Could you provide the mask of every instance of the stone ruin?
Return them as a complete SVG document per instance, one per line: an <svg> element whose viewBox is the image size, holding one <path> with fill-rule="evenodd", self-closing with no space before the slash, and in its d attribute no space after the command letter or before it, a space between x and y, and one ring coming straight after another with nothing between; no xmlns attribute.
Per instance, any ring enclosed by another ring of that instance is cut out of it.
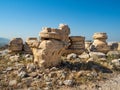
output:
<svg viewBox="0 0 120 90"><path fill-rule="evenodd" d="M46 28L48 27L42 28L42 30L39 35L40 35L40 39L38 42L37 38L28 38L23 46L23 41L20 42L19 39L16 38L15 40L14 39L10 41L10 45L8 46L12 47L8 49L14 52L15 50L19 51L23 51L22 50L26 53L32 54L30 53L32 53L34 57L34 62L38 64L39 66L44 67L54 66L59 65L57 64L61 61L60 58L63 54L67 54L72 53L80 54L84 52L85 47L84 43L85 41L85 37L79 36L69 36L70 32L70 28L67 26L69 25L61 24L60 23L59 28L55 29L57 28ZM14 41L17 40L19 41Z"/></svg>
<svg viewBox="0 0 120 90"><path fill-rule="evenodd" d="M35 42L38 42L37 38L33 37L29 38L27 38L26 42L25 40L24 48L24 52L28 54L32 54L32 46L34 45L31 45Z"/></svg>
<svg viewBox="0 0 120 90"><path fill-rule="evenodd" d="M46 28L46 27L42 29L42 31L40 33L40 42L39 42L32 46L36 46L32 49L34 57L34 62L39 64L39 66L41 66L42 68L42 66L46 67L58 65L59 61L60 63L60 58L62 54L63 54L65 49L69 46L69 40L70 28L66 25L60 24L59 29L51 28Z"/></svg>
<svg viewBox="0 0 120 90"><path fill-rule="evenodd" d="M34 58L34 63L36 63L41 67L46 67L55 66L59 64L61 60L60 60L62 55L66 55L71 53L75 53L79 55L87 51L88 53L93 52L101 52L106 54L108 51L113 50L120 50L120 43L115 44L115 43L110 44L108 45L106 41L106 40L108 37L106 33L94 33L93 38L94 39L93 42L89 41L85 41L85 37L79 36L69 36L70 34L70 28L67 26L69 25L61 24L60 23L59 28L48 28L46 27L41 29L43 30L39 33L40 39L39 41L36 37L31 37L26 40L24 44L23 45L23 40L20 38L15 38L11 40L9 44L9 48L10 52L22 52L30 54L33 54Z"/></svg>
<svg viewBox="0 0 120 90"><path fill-rule="evenodd" d="M109 48L107 44L106 40L108 37L106 33L94 33L93 38L94 40L92 44L90 49L92 50L90 51L94 51L106 53L109 51Z"/></svg>
<svg viewBox="0 0 120 90"><path fill-rule="evenodd" d="M81 54L85 51L85 37L79 36L71 36L69 37L70 43L70 45L69 46L64 53L65 54L75 53L80 55Z"/></svg>

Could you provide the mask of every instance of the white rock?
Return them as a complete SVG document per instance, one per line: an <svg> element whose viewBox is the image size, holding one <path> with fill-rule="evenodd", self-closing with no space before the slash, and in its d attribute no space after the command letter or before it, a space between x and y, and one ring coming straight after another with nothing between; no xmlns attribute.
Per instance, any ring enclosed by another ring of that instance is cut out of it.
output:
<svg viewBox="0 0 120 90"><path fill-rule="evenodd" d="M19 55L14 55L16 56L10 56L9 59L13 62L20 60L19 59Z"/></svg>
<svg viewBox="0 0 120 90"><path fill-rule="evenodd" d="M106 56L104 53L100 52L91 52L89 53L90 57L94 57L92 58L96 57L101 58L107 57Z"/></svg>
<svg viewBox="0 0 120 90"><path fill-rule="evenodd" d="M75 59L77 58L77 54L73 53L69 54L68 53L67 58L68 60Z"/></svg>
<svg viewBox="0 0 120 90"><path fill-rule="evenodd" d="M116 60L112 60L112 62L114 65L119 67L120 65L120 59L114 59Z"/></svg>
<svg viewBox="0 0 120 90"><path fill-rule="evenodd" d="M7 67L6 71L10 71L14 69L11 67Z"/></svg>
<svg viewBox="0 0 120 90"><path fill-rule="evenodd" d="M85 53L84 53L80 55L79 54L79 58L84 59L88 59L89 58L89 54Z"/></svg>
<svg viewBox="0 0 120 90"><path fill-rule="evenodd" d="M73 84L73 80L65 80L63 83L68 86L74 85Z"/></svg>
<svg viewBox="0 0 120 90"><path fill-rule="evenodd" d="M25 71L21 71L18 75L19 77L23 78L28 76L26 72Z"/></svg>
<svg viewBox="0 0 120 90"><path fill-rule="evenodd" d="M10 86L16 85L17 84L17 80L11 80L9 83Z"/></svg>

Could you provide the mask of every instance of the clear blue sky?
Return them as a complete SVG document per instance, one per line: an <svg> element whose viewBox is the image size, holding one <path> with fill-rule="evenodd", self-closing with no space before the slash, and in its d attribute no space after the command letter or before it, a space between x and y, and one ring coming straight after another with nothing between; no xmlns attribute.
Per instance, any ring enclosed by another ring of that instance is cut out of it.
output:
<svg viewBox="0 0 120 90"><path fill-rule="evenodd" d="M86 40L92 39L92 34L93 36L94 32L105 32L107 33L109 37L108 41L120 41L120 0L0 0L0 37L10 38L17 37L21 37L24 39L28 37L38 37L39 32L41 31L41 28L46 26L49 27L57 28L60 23L63 23L68 24L71 29L71 35L76 35L85 36L86 38Z"/></svg>

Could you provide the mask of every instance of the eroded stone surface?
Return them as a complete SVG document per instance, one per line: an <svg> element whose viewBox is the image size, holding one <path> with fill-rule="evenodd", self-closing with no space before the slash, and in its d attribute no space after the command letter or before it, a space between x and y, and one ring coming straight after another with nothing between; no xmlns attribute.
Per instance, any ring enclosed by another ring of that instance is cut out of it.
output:
<svg viewBox="0 0 120 90"><path fill-rule="evenodd" d="M85 48L85 37L79 36L73 36L69 37L70 39L70 44L68 48L67 48L65 53L68 54L72 53L81 54L84 52Z"/></svg>
<svg viewBox="0 0 120 90"><path fill-rule="evenodd" d="M60 24L58 28L50 28L46 27L41 29L43 30L39 33L40 37L40 40L36 39L38 38L32 37L31 37L26 40L24 45L23 46L23 42L21 38L17 38L13 39L10 43L10 47L12 47L9 49L13 51L11 52L18 51L23 51L24 53L33 54L34 58L34 62L38 64L39 66L43 67L47 67L54 66L58 65L60 61L60 57L64 54L68 54L72 53L79 54L79 55L83 53L85 49L85 37L79 36L69 36L70 32L70 29L68 25L64 24Z"/></svg>
<svg viewBox="0 0 120 90"><path fill-rule="evenodd" d="M34 41L34 45L32 44L33 49L32 47L32 49L34 57L34 62L39 64L39 66L44 67L54 66L58 65L59 61L60 63L60 58L62 54L63 54L65 50L69 45L69 41L70 27L69 29L68 25L60 24L58 29L50 28L43 28L41 32L40 33L41 42L37 42L35 43Z"/></svg>
<svg viewBox="0 0 120 90"><path fill-rule="evenodd" d="M10 41L9 45L9 49L11 52L15 52L22 51L23 45L23 40L20 38L14 38Z"/></svg>
<svg viewBox="0 0 120 90"><path fill-rule="evenodd" d="M96 51L106 53L109 51L109 48L106 41L107 37L107 34L105 33L95 33L93 36L94 40L92 46L91 47L91 51Z"/></svg>
<svg viewBox="0 0 120 90"><path fill-rule="evenodd" d="M28 37L24 45L24 49L25 53L32 54L32 49L34 45L32 45L36 42L38 42L37 38L33 37L30 37L29 39Z"/></svg>

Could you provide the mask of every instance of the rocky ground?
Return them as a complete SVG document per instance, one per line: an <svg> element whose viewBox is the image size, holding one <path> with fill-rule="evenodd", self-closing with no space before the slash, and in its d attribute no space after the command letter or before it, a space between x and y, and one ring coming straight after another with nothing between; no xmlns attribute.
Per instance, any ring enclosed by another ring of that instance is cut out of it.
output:
<svg viewBox="0 0 120 90"><path fill-rule="evenodd" d="M66 56L62 56L61 58L61 62L58 66L45 69L46 68L41 68L37 65L33 64L33 56L29 54L19 53L9 54L7 49L0 51L0 90L57 90L55 89L62 90L109 90L119 90L120 86L120 61L119 57L120 53L118 52L110 52L106 55L102 53L96 53L92 52L88 54L86 53L85 53L81 55L77 55L73 53Z"/></svg>

